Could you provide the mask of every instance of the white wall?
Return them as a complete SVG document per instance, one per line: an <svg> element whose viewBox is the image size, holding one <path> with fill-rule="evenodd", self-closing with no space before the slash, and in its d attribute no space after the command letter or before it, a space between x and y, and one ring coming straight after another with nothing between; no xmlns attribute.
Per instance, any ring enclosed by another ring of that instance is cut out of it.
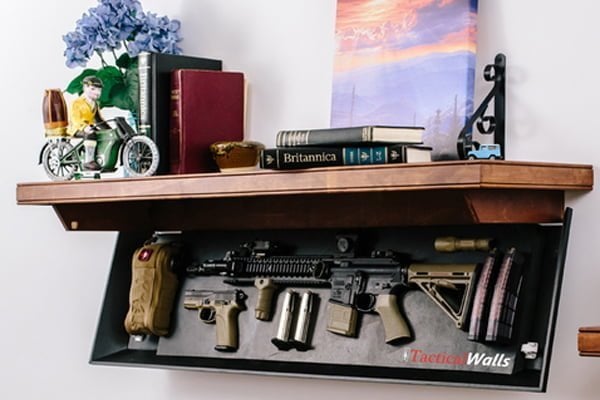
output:
<svg viewBox="0 0 600 400"><path fill-rule="evenodd" d="M3 54L0 69L0 135L6 142L0 147L2 250L3 260L0 269L0 399L131 399L297 399L314 398L341 399L462 399L535 399L540 395L436 387L280 378L257 376L90 366L88 361L115 237L115 233L66 233L50 207L16 207L15 183L47 180L36 160L44 139L40 108L44 88L63 87L76 73L64 66L62 35L73 29L75 21L96 1L66 0L57 2L0 1L0 50ZM508 158L516 160L554 161L596 164L597 152L600 75L596 70L599 64L600 4L594 0L552 1L480 0L479 70L501 50L508 58L507 130ZM144 9L182 19L185 52L224 59L226 69L244 71L251 82L249 137L272 145L276 130L290 127L327 125L329 118L335 0L276 1L272 0L170 0L145 0ZM547 394L544 399L598 399L600 359L579 358L576 349L577 327L600 323L600 273L596 252L600 212L596 207L600 194L596 192L568 196L567 202L575 211ZM481 98L489 88L482 83L477 91Z"/></svg>

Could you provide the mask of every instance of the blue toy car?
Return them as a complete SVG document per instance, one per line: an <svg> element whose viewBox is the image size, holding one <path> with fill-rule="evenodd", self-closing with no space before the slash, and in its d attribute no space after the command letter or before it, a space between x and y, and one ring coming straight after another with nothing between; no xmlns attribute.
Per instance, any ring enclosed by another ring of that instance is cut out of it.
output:
<svg viewBox="0 0 600 400"><path fill-rule="evenodd" d="M492 160L497 159L502 159L501 146L497 144L480 144L476 149L470 150L467 154L468 159L488 159Z"/></svg>

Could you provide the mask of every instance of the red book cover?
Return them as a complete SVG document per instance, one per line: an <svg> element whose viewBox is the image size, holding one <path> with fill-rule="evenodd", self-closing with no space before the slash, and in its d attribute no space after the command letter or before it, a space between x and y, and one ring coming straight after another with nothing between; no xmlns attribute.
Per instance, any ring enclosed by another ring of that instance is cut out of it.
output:
<svg viewBox="0 0 600 400"><path fill-rule="evenodd" d="M242 141L244 134L244 77L242 73L205 70L185 69L177 69L172 72L171 83L170 170L172 174L182 174L214 171L218 170L210 152L209 146L213 143L219 141Z"/></svg>

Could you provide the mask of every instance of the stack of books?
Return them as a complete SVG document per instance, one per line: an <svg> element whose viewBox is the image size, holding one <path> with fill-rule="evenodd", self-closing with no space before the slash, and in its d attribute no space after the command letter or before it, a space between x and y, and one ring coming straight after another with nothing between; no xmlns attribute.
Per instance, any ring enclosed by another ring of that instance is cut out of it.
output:
<svg viewBox="0 0 600 400"><path fill-rule="evenodd" d="M219 141L243 141L245 116L245 80L243 72L222 71L222 61L192 56L144 52L139 55L139 129L141 133L153 139L159 149L160 159L158 174L182 174L218 171L209 148L212 143Z"/></svg>
<svg viewBox="0 0 600 400"><path fill-rule="evenodd" d="M171 90L172 72L177 69L198 69L218 71L222 70L222 62L218 60L197 57L159 53L142 52L138 57L139 101L139 131L153 140L158 147L160 156L158 174L168 174L170 169L170 156L173 151L170 147L170 127L172 106L171 101Z"/></svg>
<svg viewBox="0 0 600 400"><path fill-rule="evenodd" d="M260 158L260 167L266 169L276 169L280 170L335 166L425 162L431 162L432 147L422 146L424 127L381 126L373 125L368 126L306 130L286 130L278 132L276 139L276 148L266 149L262 151Z"/></svg>

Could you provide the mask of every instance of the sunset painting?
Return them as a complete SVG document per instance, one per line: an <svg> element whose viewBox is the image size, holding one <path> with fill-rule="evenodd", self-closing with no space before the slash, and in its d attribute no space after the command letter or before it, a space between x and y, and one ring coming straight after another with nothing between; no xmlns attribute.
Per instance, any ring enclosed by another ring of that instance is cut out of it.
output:
<svg viewBox="0 0 600 400"><path fill-rule="evenodd" d="M433 159L452 159L457 157L456 146L457 136L473 110L475 68L477 0L338 0L336 22L336 50L332 96L331 127L371 125L425 126L424 144L433 146Z"/></svg>

